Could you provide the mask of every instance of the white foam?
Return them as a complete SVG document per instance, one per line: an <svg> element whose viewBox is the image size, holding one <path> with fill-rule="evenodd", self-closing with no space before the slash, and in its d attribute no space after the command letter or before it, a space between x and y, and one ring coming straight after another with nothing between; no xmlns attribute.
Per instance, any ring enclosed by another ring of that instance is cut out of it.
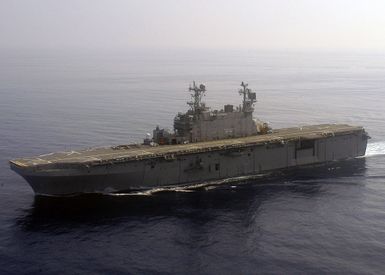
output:
<svg viewBox="0 0 385 275"><path fill-rule="evenodd" d="M243 176L232 178L218 180L208 181L200 183L181 186L168 186L149 189L145 190L135 191L127 193L108 193L103 195L116 196L150 196L160 192L194 192L195 189L203 188L207 191L216 188L221 185L226 184L237 182L239 185L239 183L250 179L254 179L263 177L268 174L259 174L257 175L253 175ZM236 186L232 184L231 188L236 188Z"/></svg>
<svg viewBox="0 0 385 275"><path fill-rule="evenodd" d="M376 142L372 143L368 143L365 157L372 156L381 155L385 155L385 142Z"/></svg>

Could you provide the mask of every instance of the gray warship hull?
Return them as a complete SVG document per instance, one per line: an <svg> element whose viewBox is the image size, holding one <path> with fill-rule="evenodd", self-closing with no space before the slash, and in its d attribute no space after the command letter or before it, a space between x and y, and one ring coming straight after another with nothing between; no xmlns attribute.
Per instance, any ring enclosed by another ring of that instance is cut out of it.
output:
<svg viewBox="0 0 385 275"><path fill-rule="evenodd" d="M112 193L157 187L181 185L256 175L276 170L311 165L322 164L349 159L365 155L368 136L362 127L351 126L343 124L325 124L295 128L288 128L275 130L269 134L185 144L157 146L143 145L124 145L106 148L99 148L77 151L53 153L30 158L15 159L10 161L11 168L27 180L36 194L60 196L87 193Z"/></svg>

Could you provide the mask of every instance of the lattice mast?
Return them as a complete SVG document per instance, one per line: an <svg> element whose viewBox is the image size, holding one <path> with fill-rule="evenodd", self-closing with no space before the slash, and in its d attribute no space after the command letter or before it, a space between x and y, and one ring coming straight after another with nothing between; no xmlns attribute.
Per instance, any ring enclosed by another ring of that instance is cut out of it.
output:
<svg viewBox="0 0 385 275"><path fill-rule="evenodd" d="M243 82L241 84L242 89L239 90L239 94L243 96L242 111L247 113L255 111L254 110L254 104L256 101L256 93L251 91L252 90L248 88L248 84Z"/></svg>
<svg viewBox="0 0 385 275"><path fill-rule="evenodd" d="M206 89L205 85L201 84L198 86L197 87L194 80L192 88L190 85L189 89L191 96L191 101L187 102L187 103L191 108L191 109L194 114L198 114L203 110L205 109L205 105L202 101L203 96L205 95Z"/></svg>

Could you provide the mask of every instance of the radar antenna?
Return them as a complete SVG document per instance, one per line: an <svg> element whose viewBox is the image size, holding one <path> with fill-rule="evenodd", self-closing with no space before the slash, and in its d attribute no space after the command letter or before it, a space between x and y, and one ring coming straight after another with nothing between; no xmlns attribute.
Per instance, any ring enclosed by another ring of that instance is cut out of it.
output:
<svg viewBox="0 0 385 275"><path fill-rule="evenodd" d="M186 103L191 107L191 108L194 114L196 114L205 109L205 105L202 101L203 96L205 95L206 89L205 85L201 84L198 86L197 87L194 80L192 88L190 85L189 90L191 94L191 98L192 100Z"/></svg>
<svg viewBox="0 0 385 275"><path fill-rule="evenodd" d="M241 85L242 89L239 90L239 94L243 96L242 112L253 112L254 110L253 106L256 101L256 93L252 92L251 89L248 88L248 84L242 81Z"/></svg>

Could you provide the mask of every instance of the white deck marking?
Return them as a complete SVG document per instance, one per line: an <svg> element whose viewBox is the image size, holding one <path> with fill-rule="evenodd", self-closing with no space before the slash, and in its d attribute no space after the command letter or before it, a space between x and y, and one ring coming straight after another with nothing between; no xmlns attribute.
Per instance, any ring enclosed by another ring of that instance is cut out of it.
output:
<svg viewBox="0 0 385 275"><path fill-rule="evenodd" d="M76 151L69 151L71 152L67 152L66 155L69 156L75 154L80 154L80 155L82 154Z"/></svg>
<svg viewBox="0 0 385 275"><path fill-rule="evenodd" d="M44 154L37 156L39 157L43 157L50 156L56 153L53 152L51 153Z"/></svg>

